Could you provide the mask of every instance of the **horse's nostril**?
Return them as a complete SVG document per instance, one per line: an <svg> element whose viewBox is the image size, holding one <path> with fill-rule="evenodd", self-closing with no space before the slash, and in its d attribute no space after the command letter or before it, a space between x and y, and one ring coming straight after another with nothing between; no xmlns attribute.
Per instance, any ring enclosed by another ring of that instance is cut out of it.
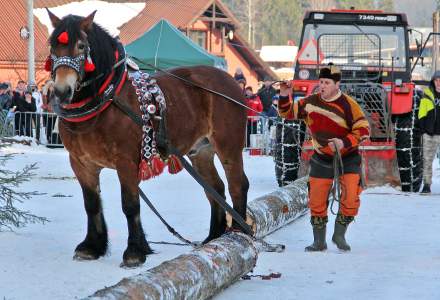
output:
<svg viewBox="0 0 440 300"><path fill-rule="evenodd" d="M66 93L69 98L72 94L72 89L69 85L66 90Z"/></svg>
<svg viewBox="0 0 440 300"><path fill-rule="evenodd" d="M58 88L56 88L54 89L54 93L56 97L58 97L61 101L70 99L72 95L72 88L69 86L66 87L62 89Z"/></svg>

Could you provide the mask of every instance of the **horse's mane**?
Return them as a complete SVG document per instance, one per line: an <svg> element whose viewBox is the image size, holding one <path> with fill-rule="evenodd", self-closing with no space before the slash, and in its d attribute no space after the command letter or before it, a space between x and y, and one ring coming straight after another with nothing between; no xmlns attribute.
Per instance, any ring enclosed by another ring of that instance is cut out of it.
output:
<svg viewBox="0 0 440 300"><path fill-rule="evenodd" d="M95 71L86 75L91 77L101 73L107 74L111 72L111 68L115 62L115 51L117 47L117 40L110 35L105 29L93 22L92 29L87 34L87 39L89 44L91 57L96 67ZM53 49L57 47L59 43L57 38L62 32L66 31L68 34L68 47L72 49L80 37L80 22L83 18L76 15L69 15L64 17L63 17L59 25L53 31L49 39L50 47Z"/></svg>

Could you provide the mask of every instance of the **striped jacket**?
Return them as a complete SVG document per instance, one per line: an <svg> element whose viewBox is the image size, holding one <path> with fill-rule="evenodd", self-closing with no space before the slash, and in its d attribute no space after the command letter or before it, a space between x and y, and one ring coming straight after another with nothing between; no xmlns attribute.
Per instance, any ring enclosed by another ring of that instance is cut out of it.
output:
<svg viewBox="0 0 440 300"><path fill-rule="evenodd" d="M278 105L278 111L280 116L289 120L299 119L305 121L310 131L315 152L324 157L329 158L333 157L333 153L328 144L328 140L332 138L337 138L342 139L344 147L340 150L343 157L358 151L359 143L363 140L369 138L370 132L369 124L361 108L357 102L347 95L341 93L339 97L332 101L326 101L322 99L318 93L294 102L288 97L280 97Z"/></svg>

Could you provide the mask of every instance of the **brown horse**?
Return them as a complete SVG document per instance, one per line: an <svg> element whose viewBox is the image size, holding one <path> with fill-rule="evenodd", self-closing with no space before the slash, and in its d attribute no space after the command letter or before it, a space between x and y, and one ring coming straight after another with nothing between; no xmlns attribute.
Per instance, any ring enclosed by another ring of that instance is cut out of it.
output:
<svg viewBox="0 0 440 300"><path fill-rule="evenodd" d="M67 116L59 113L60 119L59 129L62 140L69 153L71 166L81 186L88 220L87 236L75 249L75 259L96 259L106 253L108 240L106 226L101 205L99 175L103 168L116 169L121 186L122 208L128 222L128 245L123 255L123 265L136 266L144 262L147 254L153 253L145 238L141 222L138 186L140 182L138 176L142 135L142 129L115 106L111 105L105 108L96 110L92 107L89 111L96 111L92 118L82 118L82 122L71 122ZM225 187L215 167L213 159L216 153L219 158L225 172L234 209L244 218L246 209L249 184L243 169L242 151L244 146L246 115L244 108L219 96L193 86L163 72L159 72L155 77L166 99L166 124L168 141L183 154L188 154L194 167L208 184L225 198ZM48 11L54 30L50 38L51 57L48 61L54 82L54 92L51 101L54 107L79 108L86 99L104 99L99 90L113 72L113 78L120 78L125 69L125 64L115 67L117 60L115 53L121 44L93 21L95 12L85 18L71 15L61 19ZM216 68L205 66L175 68L168 72L243 102L242 91L231 76ZM225 211L207 194L211 209L211 218L209 234L205 242L221 236L226 230ZM118 87L117 97L137 114L141 115L136 93L131 81L127 80ZM207 139L210 145L201 142Z"/></svg>

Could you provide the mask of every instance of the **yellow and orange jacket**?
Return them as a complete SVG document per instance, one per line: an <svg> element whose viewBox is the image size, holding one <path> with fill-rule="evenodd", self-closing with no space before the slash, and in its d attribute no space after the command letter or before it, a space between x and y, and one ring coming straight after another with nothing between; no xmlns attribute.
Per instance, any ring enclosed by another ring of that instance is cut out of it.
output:
<svg viewBox="0 0 440 300"><path fill-rule="evenodd" d="M358 151L359 142L370 137L370 126L361 108L357 102L347 95L342 93L335 99L331 101L327 101L322 99L319 93L308 96L298 101L292 101L291 97L280 97L278 105L278 112L281 117L290 120L304 120L309 129L312 139L313 146L316 153L322 157L329 158L333 158L333 153L328 144L328 140L332 138L337 138L342 139L344 147L341 150L341 156L343 157Z"/></svg>

